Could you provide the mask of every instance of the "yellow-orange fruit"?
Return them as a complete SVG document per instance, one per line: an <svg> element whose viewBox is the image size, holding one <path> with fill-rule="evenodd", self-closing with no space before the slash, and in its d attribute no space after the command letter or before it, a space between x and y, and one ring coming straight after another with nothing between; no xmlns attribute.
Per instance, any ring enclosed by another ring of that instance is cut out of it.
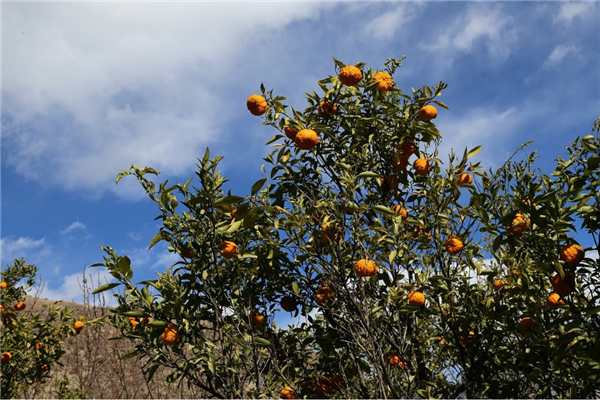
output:
<svg viewBox="0 0 600 400"><path fill-rule="evenodd" d="M302 150L310 150L317 146L319 141L317 133L315 131L308 129L303 129L297 133L294 141L298 147Z"/></svg>
<svg viewBox="0 0 600 400"><path fill-rule="evenodd" d="M49 369L48 365L46 364L42 364L40 368L42 372L47 372Z"/></svg>
<svg viewBox="0 0 600 400"><path fill-rule="evenodd" d="M84 327L85 326L84 322L80 321L76 321L73 327L77 334L79 334Z"/></svg>
<svg viewBox="0 0 600 400"><path fill-rule="evenodd" d="M573 275L565 275L565 280L561 279L560 275L556 274L552 280L552 286L554 291L561 296L566 296L574 290L575 286L575 281Z"/></svg>
<svg viewBox="0 0 600 400"><path fill-rule="evenodd" d="M531 319L532 318L526 317L519 321L519 324L521 335L524 336L530 328L536 327L536 323Z"/></svg>
<svg viewBox="0 0 600 400"><path fill-rule="evenodd" d="M251 96L247 100L247 108L253 115L258 116L262 115L267 111L268 105L266 99L262 96L256 94Z"/></svg>
<svg viewBox="0 0 600 400"><path fill-rule="evenodd" d="M180 337L178 329L174 324L170 323L168 323L168 324L161 336L161 339L164 344L168 346L173 346L179 343L180 341Z"/></svg>
<svg viewBox="0 0 600 400"><path fill-rule="evenodd" d="M294 141L296 136L299 131L298 130L291 127L287 127L287 125L284 129L284 133L287 137L293 141Z"/></svg>
<svg viewBox="0 0 600 400"><path fill-rule="evenodd" d="M402 219L406 219L408 216L407 210L403 207L399 205L394 205L393 208L392 208L395 213L400 215Z"/></svg>
<svg viewBox="0 0 600 400"><path fill-rule="evenodd" d="M565 246L561 249L560 254L560 260L564 261L567 267L574 267L578 265L585 257L585 251L580 245L576 243L572 243Z"/></svg>
<svg viewBox="0 0 600 400"><path fill-rule="evenodd" d="M4 306L0 304L0 312L4 312L5 310Z"/></svg>
<svg viewBox="0 0 600 400"><path fill-rule="evenodd" d="M413 141L412 140L408 140L404 142L398 147L398 152L410 156L416 152L417 148Z"/></svg>
<svg viewBox="0 0 600 400"><path fill-rule="evenodd" d="M253 325L257 327L259 327L263 325L265 321L265 315L256 310L253 310L251 314L251 320Z"/></svg>
<svg viewBox="0 0 600 400"><path fill-rule="evenodd" d="M468 347L472 345L474 341L475 333L474 331L470 331L468 336L467 337L463 336L460 337L461 343L464 345L462 346Z"/></svg>
<svg viewBox="0 0 600 400"><path fill-rule="evenodd" d="M463 247L463 242L457 237L450 237L445 243L445 248L448 253L452 255L453 255L457 254L462 251Z"/></svg>
<svg viewBox="0 0 600 400"><path fill-rule="evenodd" d="M410 291L412 292L408 293L407 298L409 300L409 304L412 306L418 307L422 306L425 302L425 297L422 292Z"/></svg>
<svg viewBox="0 0 600 400"><path fill-rule="evenodd" d="M9 352L3 352L1 357L0 362L1 364L5 364L9 362L12 358L12 354Z"/></svg>
<svg viewBox="0 0 600 400"><path fill-rule="evenodd" d="M35 349L37 351L41 351L39 350L43 349L44 345L42 342L38 342L37 344L36 342Z"/></svg>
<svg viewBox="0 0 600 400"><path fill-rule="evenodd" d="M494 283L493 281L492 285L494 289L494 290L499 291L504 287L504 284L502 280L494 280Z"/></svg>
<svg viewBox="0 0 600 400"><path fill-rule="evenodd" d="M231 212L229 218L228 217L228 222L231 223L235 218L237 210L237 208L234 208Z"/></svg>
<svg viewBox="0 0 600 400"><path fill-rule="evenodd" d="M413 167L418 175L423 176L427 175L431 170L431 166L428 161L427 159L421 158L419 159L418 159L414 162Z"/></svg>
<svg viewBox="0 0 600 400"><path fill-rule="evenodd" d="M468 185L472 184L473 180L473 178L470 174L466 173L462 173L459 177L457 181L457 184L460 185Z"/></svg>
<svg viewBox="0 0 600 400"><path fill-rule="evenodd" d="M394 83L392 77L389 73L381 71L374 74L373 78L373 82L377 83L378 85L378 89L382 91L387 91L391 89L393 87Z"/></svg>
<svg viewBox="0 0 600 400"><path fill-rule="evenodd" d="M287 296L282 297L280 304L283 310L290 312L296 311L297 307L297 304L295 300L290 296L285 295Z"/></svg>
<svg viewBox="0 0 600 400"><path fill-rule="evenodd" d="M439 344L439 345L443 345L447 343L447 341L441 337L437 336L439 337L436 337L435 342Z"/></svg>
<svg viewBox="0 0 600 400"><path fill-rule="evenodd" d="M238 254L238 247L234 242L228 241L226 241L222 243L220 247L221 253L225 258L229 259L233 257L234 255Z"/></svg>
<svg viewBox="0 0 600 400"><path fill-rule="evenodd" d="M16 309L14 310L20 311L24 310L26 308L26 304L23 302L17 302L14 307Z"/></svg>
<svg viewBox="0 0 600 400"><path fill-rule="evenodd" d="M140 323L138 319L134 317L129 317L129 322L133 328L137 328L135 327Z"/></svg>
<svg viewBox="0 0 600 400"><path fill-rule="evenodd" d="M320 304L328 300L333 297L333 291L331 287L327 286L322 286L317 290L316 297L316 301Z"/></svg>
<svg viewBox="0 0 600 400"><path fill-rule="evenodd" d="M8 285L7 286L7 282L3 281L1 282L0 283L0 287L1 289L5 289Z"/></svg>
<svg viewBox="0 0 600 400"><path fill-rule="evenodd" d="M355 86L359 83L362 78L362 73L358 67L352 66L347 66L342 68L338 76L340 80L344 85L349 86Z"/></svg>
<svg viewBox="0 0 600 400"><path fill-rule="evenodd" d="M355 272L358 277L369 277L375 275L377 272L377 266L374 261L370 260L362 259L355 264Z"/></svg>
<svg viewBox="0 0 600 400"><path fill-rule="evenodd" d="M559 305L563 305L564 301L561 299L559 294L557 293L552 293L547 299L547 304L550 309L556 309Z"/></svg>
<svg viewBox="0 0 600 400"><path fill-rule="evenodd" d="M432 237L431 233L426 231L424 233L424 228L423 226L419 226L415 228L413 232L413 238L417 239L418 238L422 235L424 235L429 239L433 238Z"/></svg>
<svg viewBox="0 0 600 400"><path fill-rule="evenodd" d="M287 386L281 390L280 393L280 398L283 399L298 399L298 397L296 393L290 386Z"/></svg>
<svg viewBox="0 0 600 400"><path fill-rule="evenodd" d="M528 230L530 224L530 220L523 214L518 212L512 222L511 226L507 228L507 230L517 236L519 236Z"/></svg>
<svg viewBox="0 0 600 400"><path fill-rule="evenodd" d="M319 114L324 115L331 114L331 115L335 114L337 110L337 106L332 104L329 102L325 101L321 101L318 107L318 110Z"/></svg>
<svg viewBox="0 0 600 400"><path fill-rule="evenodd" d="M430 105L426 105L419 110L418 116L421 121L428 122L436 118L438 113L436 108L435 107Z"/></svg>
<svg viewBox="0 0 600 400"><path fill-rule="evenodd" d="M339 232L337 224L332 224L331 221L326 221L321 227L322 231L321 236L322 240L331 243L337 242L339 237Z"/></svg>

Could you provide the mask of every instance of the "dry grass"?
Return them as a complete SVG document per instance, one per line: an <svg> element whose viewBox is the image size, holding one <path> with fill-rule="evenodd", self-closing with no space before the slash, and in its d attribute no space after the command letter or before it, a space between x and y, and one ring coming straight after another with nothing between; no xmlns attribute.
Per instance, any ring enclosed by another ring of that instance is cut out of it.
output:
<svg viewBox="0 0 600 400"><path fill-rule="evenodd" d="M142 363L134 358L123 360L122 356L130 352L132 343L127 340L108 340L120 335L119 331L108 323L103 324L87 325L79 335L69 338L65 343L66 353L61 360L64 366L55 366L51 372L51 378L43 385L23 393L22 398L57 398L55 381L68 379L70 389L80 390L88 398L140 399L191 398L205 397L193 387L188 390L187 385L176 383L168 387L164 382L167 375L172 371L167 368L160 368L150 383L146 382ZM80 284L83 294L83 304L68 302L60 302L60 305L75 310L75 315L90 320L109 314L104 297L91 295L93 283L84 271ZM53 301L30 296L26 301L28 309L43 313L46 308L41 306L53 303Z"/></svg>

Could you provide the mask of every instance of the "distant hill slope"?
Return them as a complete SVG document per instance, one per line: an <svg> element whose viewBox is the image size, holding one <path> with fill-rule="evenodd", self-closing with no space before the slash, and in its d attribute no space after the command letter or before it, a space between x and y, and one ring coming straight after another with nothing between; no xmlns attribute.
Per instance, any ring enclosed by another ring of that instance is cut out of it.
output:
<svg viewBox="0 0 600 400"><path fill-rule="evenodd" d="M164 379L171 371L166 368L160 368L154 377L153 381L147 384L141 367L144 364L133 359L121 360L122 356L130 352L131 344L128 340L107 340L120 335L118 330L107 323L102 325L88 326L77 336L69 338L65 344L66 353L61 360L65 367L56 366L51 372L51 378L41 387L23 393L23 398L56 398L56 381L68 378L70 388L84 391L87 398L97 398L101 399L112 398L145 399L178 398L200 398L202 393L195 393L193 388L188 390L187 385L177 383L169 387L164 384ZM63 301L58 304L75 310L75 315L93 319L110 313L107 307L91 304L81 304ZM28 310L44 314L45 306L55 301L29 297L26 301Z"/></svg>

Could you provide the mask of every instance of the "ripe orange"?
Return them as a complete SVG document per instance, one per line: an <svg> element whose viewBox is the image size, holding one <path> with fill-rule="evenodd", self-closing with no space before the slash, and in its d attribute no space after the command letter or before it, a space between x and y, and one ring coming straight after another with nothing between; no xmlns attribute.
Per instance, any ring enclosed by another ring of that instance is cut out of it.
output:
<svg viewBox="0 0 600 400"><path fill-rule="evenodd" d="M44 346L45 345L41 342L37 343L36 342L35 349L36 351L40 351Z"/></svg>
<svg viewBox="0 0 600 400"><path fill-rule="evenodd" d="M4 312L5 310L4 306L0 304L0 312Z"/></svg>
<svg viewBox="0 0 600 400"><path fill-rule="evenodd" d="M394 205L393 208L392 208L395 213L400 215L402 219L406 219L408 216L407 210L403 207L399 205Z"/></svg>
<svg viewBox="0 0 600 400"><path fill-rule="evenodd" d="M431 239L432 236L430 232L424 232L424 230L423 226L417 226L413 232L413 238L417 239L418 238L422 235L424 234L429 239Z"/></svg>
<svg viewBox="0 0 600 400"><path fill-rule="evenodd" d="M404 142L398 147L398 152L406 155L410 156L416 152L417 148L413 141L412 140L408 140Z"/></svg>
<svg viewBox="0 0 600 400"><path fill-rule="evenodd" d="M355 265L355 272L358 277L369 277L375 275L377 272L377 265L372 260L360 259Z"/></svg>
<svg viewBox="0 0 600 400"><path fill-rule="evenodd" d="M550 309L556 309L559 305L563 305L564 301L561 299L559 294L557 293L552 293L547 299L547 304Z"/></svg>
<svg viewBox="0 0 600 400"><path fill-rule="evenodd" d="M425 296L420 292L410 291L412 292L408 293L407 298L408 299L411 306L420 307L425 303Z"/></svg>
<svg viewBox="0 0 600 400"><path fill-rule="evenodd" d="M435 107L430 105L427 105L420 109L418 116L421 121L428 122L436 118L438 113L436 108Z"/></svg>
<svg viewBox="0 0 600 400"><path fill-rule="evenodd" d="M263 325L265 321L265 315L256 310L253 310L251 314L251 319L253 326L259 327Z"/></svg>
<svg viewBox="0 0 600 400"><path fill-rule="evenodd" d="M494 290L498 291L502 290L504 285L503 281L498 279L499 280L494 280L494 283L493 281L492 285L494 289Z"/></svg>
<svg viewBox="0 0 600 400"><path fill-rule="evenodd" d="M447 341L441 337L440 338L439 336L435 338L435 342L439 344L439 345L443 345L447 343Z"/></svg>
<svg viewBox="0 0 600 400"><path fill-rule="evenodd" d="M321 227L322 230L321 237L325 242L332 243L337 242L339 238L339 234L338 225L336 224L332 224L331 221L326 221Z"/></svg>
<svg viewBox="0 0 600 400"><path fill-rule="evenodd" d="M463 247L463 242L457 237L450 237L445 243L445 247L447 252L452 255L455 255L462 251Z"/></svg>
<svg viewBox="0 0 600 400"><path fill-rule="evenodd" d="M77 334L79 334L84 327L85 326L84 322L80 321L76 321L73 326Z"/></svg>
<svg viewBox="0 0 600 400"><path fill-rule="evenodd" d="M464 173L462 173L459 177L457 181L457 184L460 185L468 185L472 184L473 180L473 178L470 174Z"/></svg>
<svg viewBox="0 0 600 400"><path fill-rule="evenodd" d="M266 99L262 96L256 94L251 96L247 100L247 108L253 115L258 116L262 115L267 111L268 105Z"/></svg>
<svg viewBox="0 0 600 400"><path fill-rule="evenodd" d="M382 91L387 91L389 90L393 87L394 83L392 77L389 73L381 71L374 74L373 78L373 82L376 82L378 85L378 89Z"/></svg>
<svg viewBox="0 0 600 400"><path fill-rule="evenodd" d="M358 67L352 66L347 66L342 68L338 76L340 80L344 85L349 86L355 86L359 83L362 78L362 73Z"/></svg>
<svg viewBox="0 0 600 400"><path fill-rule="evenodd" d="M26 308L26 304L23 302L17 302L14 307L16 309L14 310L20 311L24 310Z"/></svg>
<svg viewBox="0 0 600 400"><path fill-rule="evenodd" d="M322 115L326 115L331 114L331 115L335 114L337 110L337 106L333 105L329 102L325 101L321 101L318 107L318 113Z"/></svg>
<svg viewBox="0 0 600 400"><path fill-rule="evenodd" d="M317 290L316 297L316 302L320 304L328 300L333 297L333 291L331 287L329 286L322 286Z"/></svg>
<svg viewBox="0 0 600 400"><path fill-rule="evenodd" d="M5 364L9 362L12 358L12 354L9 352L3 352L1 357L0 362L1 364Z"/></svg>
<svg viewBox="0 0 600 400"><path fill-rule="evenodd" d="M46 364L42 364L40 368L42 372L47 372L49 369L48 365Z"/></svg>
<svg viewBox="0 0 600 400"><path fill-rule="evenodd" d="M283 399L298 399L298 397L296 393L290 386L287 386L281 390L280 393L280 398Z"/></svg>
<svg viewBox="0 0 600 400"><path fill-rule="evenodd" d="M174 324L170 323L168 323L168 324L161 336L161 339L164 344L168 346L173 346L179 343L180 342L180 338L178 329Z"/></svg>
<svg viewBox="0 0 600 400"><path fill-rule="evenodd" d="M297 307L297 304L295 300L290 296L287 295L281 298L280 305L282 309L288 312L292 312L296 311Z"/></svg>
<svg viewBox="0 0 600 400"><path fill-rule="evenodd" d="M427 159L421 158L419 159L418 159L414 162L413 167L418 175L423 176L427 175L431 170L431 166L428 161Z"/></svg>
<svg viewBox="0 0 600 400"><path fill-rule="evenodd" d="M585 257L585 252L583 248L579 244L575 243L570 244L566 245L561 249L560 254L560 260L564 261L567 267L574 267L578 265Z"/></svg>
<svg viewBox="0 0 600 400"><path fill-rule="evenodd" d="M475 333L474 331L470 331L468 336L467 337L463 336L460 337L461 342L465 347L469 347L473 344L475 335Z"/></svg>
<svg viewBox="0 0 600 400"><path fill-rule="evenodd" d="M535 327L536 323L530 318L529 317L525 317L519 321L519 325L521 333L521 336L525 336L525 335L529 329Z"/></svg>
<svg viewBox="0 0 600 400"><path fill-rule="evenodd" d="M575 286L575 281L573 275L565 275L565 280L561 279L560 275L556 274L552 280L552 286L554 291L561 296L566 296L574 290Z"/></svg>
<svg viewBox="0 0 600 400"><path fill-rule="evenodd" d="M3 281L1 282L0 283L0 288L3 289L7 288L8 284L7 286L7 282Z"/></svg>
<svg viewBox="0 0 600 400"><path fill-rule="evenodd" d="M506 228L507 230L517 236L519 236L528 230L530 223L530 219L520 212L518 212L512 222L511 226Z"/></svg>
<svg viewBox="0 0 600 400"><path fill-rule="evenodd" d="M297 133L294 141L298 147L302 150L310 150L317 146L319 140L316 132L312 130L308 129L303 129Z"/></svg>
<svg viewBox="0 0 600 400"><path fill-rule="evenodd" d="M222 243L220 247L221 253L225 258L229 259L233 257L234 255L238 254L238 247L234 242L228 241L226 241Z"/></svg>
<svg viewBox="0 0 600 400"><path fill-rule="evenodd" d="M291 127L287 127L287 125L284 129L284 132L287 137L293 141L294 141L296 136L299 131L298 130Z"/></svg>
<svg viewBox="0 0 600 400"><path fill-rule="evenodd" d="M137 328L135 327L140 323L138 319L134 317L129 317L129 322L133 328Z"/></svg>

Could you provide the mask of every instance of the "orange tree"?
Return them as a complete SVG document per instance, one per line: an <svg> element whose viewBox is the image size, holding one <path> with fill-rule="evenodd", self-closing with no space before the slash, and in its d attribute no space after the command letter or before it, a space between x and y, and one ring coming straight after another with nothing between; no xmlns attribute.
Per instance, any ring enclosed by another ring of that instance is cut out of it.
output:
<svg viewBox="0 0 600 400"><path fill-rule="evenodd" d="M32 287L36 282L37 267L26 263L24 259L15 259L13 264L1 271L2 280L0 284L1 290L1 350L2 354L1 365L1 390L3 398L16 398L27 390L41 384L49 378L51 369L57 364L61 366L60 359L65 352L63 347L65 339L70 336L78 334L83 327L83 321L77 321L72 310L60 307L55 304L45 305L46 310L41 311L28 309L26 302L26 290Z"/></svg>
<svg viewBox="0 0 600 400"><path fill-rule="evenodd" d="M249 111L280 132L268 142L277 148L264 158L270 167L245 198L223 192L224 178L216 171L220 157L211 159L208 150L197 166L198 188L191 183L157 186L145 176L158 171L134 166L117 176L134 175L160 209L163 225L149 247L164 239L182 259L154 280L133 284L129 259L107 247L104 265L118 281L98 288L98 292L122 285L113 321L136 344L130 356L148 359L149 379L161 364L173 369L169 382L180 378L215 397L394 397L593 397L598 383L598 266L572 238L575 228L581 224L598 249L598 125L593 134L576 140L569 149L570 160L560 160L553 177L534 168L535 155L510 159L497 170L488 170L468 160L480 151L480 146L443 160L437 155L441 136L433 121L446 105L437 99L447 85L425 86L405 94L393 81L402 60L389 59L381 72L368 69L361 63L349 67L336 60L336 74L318 82L322 94L308 93L308 107L302 111L289 107L261 85L261 94L248 98ZM305 322L284 330L273 321L274 311L282 309L304 317Z"/></svg>

